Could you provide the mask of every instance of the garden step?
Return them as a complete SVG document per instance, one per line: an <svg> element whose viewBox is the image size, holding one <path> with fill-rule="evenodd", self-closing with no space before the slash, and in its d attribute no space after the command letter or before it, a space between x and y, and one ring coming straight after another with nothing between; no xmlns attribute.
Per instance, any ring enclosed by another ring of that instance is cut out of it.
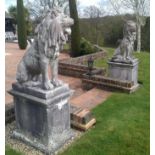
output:
<svg viewBox="0 0 155 155"><path fill-rule="evenodd" d="M70 101L71 105L83 108L83 109L87 109L90 110L103 102L111 95L111 92L102 90L95 88L92 89L84 93L77 97L71 99Z"/></svg>
<svg viewBox="0 0 155 155"><path fill-rule="evenodd" d="M96 120L97 119L93 118L86 124L82 124L71 120L71 126L84 131L88 130L90 128L96 123Z"/></svg>
<svg viewBox="0 0 155 155"><path fill-rule="evenodd" d="M93 116L91 112L87 109L83 109L79 107L73 106L71 104L71 125L74 129L75 128L86 131L87 130L91 127L96 123L96 120Z"/></svg>
<svg viewBox="0 0 155 155"><path fill-rule="evenodd" d="M74 92L72 96L71 95L71 100L78 97L79 96L80 96L84 93L87 91L82 89L82 88L78 88L74 90L73 88Z"/></svg>

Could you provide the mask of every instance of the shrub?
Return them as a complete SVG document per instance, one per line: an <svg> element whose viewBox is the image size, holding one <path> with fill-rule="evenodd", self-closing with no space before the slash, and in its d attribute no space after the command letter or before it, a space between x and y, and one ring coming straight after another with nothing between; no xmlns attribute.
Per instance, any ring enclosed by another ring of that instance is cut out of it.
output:
<svg viewBox="0 0 155 155"><path fill-rule="evenodd" d="M25 15L24 11L23 0L17 0L17 19L18 33L18 42L20 49L25 49L27 45L27 41L26 30Z"/></svg>
<svg viewBox="0 0 155 155"><path fill-rule="evenodd" d="M89 41L84 38L81 38L80 43L80 55L84 55L89 54L96 52L96 51L93 46Z"/></svg>
<svg viewBox="0 0 155 155"><path fill-rule="evenodd" d="M145 26L143 28L142 26L141 40L141 48L143 51L147 51L145 50L150 51L150 17L147 17Z"/></svg>
<svg viewBox="0 0 155 155"><path fill-rule="evenodd" d="M79 22L77 8L76 4L76 0L69 0L70 15L72 19L73 17L74 21L74 25L70 28L72 29L71 38L71 55L72 57L76 57L80 55L80 35Z"/></svg>

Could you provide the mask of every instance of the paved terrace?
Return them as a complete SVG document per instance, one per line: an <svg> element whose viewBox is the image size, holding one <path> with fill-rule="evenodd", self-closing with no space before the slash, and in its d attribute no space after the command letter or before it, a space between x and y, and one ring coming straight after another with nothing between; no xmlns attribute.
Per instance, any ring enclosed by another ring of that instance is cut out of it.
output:
<svg viewBox="0 0 155 155"><path fill-rule="evenodd" d="M104 101L110 96L111 92L105 91L95 88L91 90L87 91L83 90L81 80L78 78L71 77L67 76L59 75L59 78L65 82L69 84L70 88L74 89L75 91L71 99L70 103L79 107L91 109L93 108ZM6 66L5 75L5 91L6 89L5 98L5 104L13 104L13 97L6 92L11 89L11 87L12 83L16 81L15 77L16 75L17 64L19 63L24 54L26 50L20 50L17 43L6 43L5 48L5 68ZM64 53L61 53L59 58L60 60L69 58L69 55Z"/></svg>

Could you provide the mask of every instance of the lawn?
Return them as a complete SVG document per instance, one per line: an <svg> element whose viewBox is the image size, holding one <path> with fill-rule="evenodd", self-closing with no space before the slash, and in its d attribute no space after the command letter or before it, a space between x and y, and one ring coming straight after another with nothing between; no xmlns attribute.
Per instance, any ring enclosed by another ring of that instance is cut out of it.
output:
<svg viewBox="0 0 155 155"><path fill-rule="evenodd" d="M107 100L102 104L98 106L92 111L97 121L95 127L86 132L81 138L76 141L66 150L59 155L149 155L150 153L150 54L146 52L140 53L135 53L135 57L139 58L139 75L138 79L142 84L138 90L134 93L130 94L120 93L115 93ZM101 60L95 61L95 65L99 67L107 67L106 62L108 60ZM110 48L105 48L108 52L108 57L110 58L114 50ZM10 154L7 149L6 154L7 155L17 155L12 153Z"/></svg>
<svg viewBox="0 0 155 155"><path fill-rule="evenodd" d="M129 94L119 93L115 93L107 100L105 102L94 109L93 112L97 120L97 123L95 127L87 132L78 140L70 147L64 152L60 155L149 155L150 153L150 65L150 57L149 53L144 52L140 53L135 53L135 57L139 58L140 63L139 64L139 80L143 83L140 87L135 93ZM95 66L103 67L107 67L106 62L108 60L99 60L95 62ZM109 58L112 55L113 49L107 48Z"/></svg>
<svg viewBox="0 0 155 155"><path fill-rule="evenodd" d="M8 146L6 146L5 155L22 155L22 153L20 153L14 150Z"/></svg>

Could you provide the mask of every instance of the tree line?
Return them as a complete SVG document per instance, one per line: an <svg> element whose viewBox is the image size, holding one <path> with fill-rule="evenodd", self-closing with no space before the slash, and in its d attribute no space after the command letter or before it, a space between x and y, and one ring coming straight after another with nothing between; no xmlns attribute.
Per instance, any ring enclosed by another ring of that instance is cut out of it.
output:
<svg viewBox="0 0 155 155"><path fill-rule="evenodd" d="M97 18L86 18L80 19L80 32L83 37L91 42L91 43L100 45L101 46L109 46L116 47L121 39L123 38L123 31L124 21L121 19L124 18L132 20L135 20L135 16L134 15L126 14L127 15L122 15L108 16ZM150 17L147 17L145 26L142 27L141 34L141 50L143 51L147 50L148 52L150 49ZM135 44L135 51L136 49L137 41ZM96 25L98 25L97 29L96 26Z"/></svg>
<svg viewBox="0 0 155 155"><path fill-rule="evenodd" d="M48 9L58 6L62 7L66 13L70 14L70 16L74 19L75 23L72 27L71 46L71 55L76 56L80 55L80 42L83 37L92 43L97 44L103 46L116 46L119 41L123 36L123 32L124 19L128 19L125 17L129 17L129 19L134 19L137 24L137 49L141 49L142 44L142 50L149 50L149 37L150 33L149 20L149 16L146 21L146 16L144 16L143 11L148 5L141 2L148 2L148 0L142 0L144 1L139 0L135 3L130 0L125 0L126 3L123 4L121 0L117 1L121 3L114 3L113 0L110 0L113 6L114 10L119 12L119 8L122 8L122 4L125 6L129 6L125 4L130 4L132 11L136 8L136 12L133 13L133 15L128 14L127 16L125 15L118 14L111 16L105 16L105 11L101 4L101 7L89 6L84 9L84 13L87 18L83 19L78 19L77 4L77 0L56 0L58 1L52 0L43 0L35 1L35 5L28 0L27 10L23 5L23 0L17 0L17 12L21 12L17 16L17 23L20 28L18 31L18 38L24 38L23 35L24 33L26 41L26 36L24 31L27 31L27 34L29 34L28 28L31 27L33 34L33 28L39 23L42 18L44 12ZM29 14L25 15L27 11L34 17L31 22L27 22L23 21L23 19L27 19L29 21ZM146 24L141 24L143 18ZM20 24L27 26L20 26ZM24 42L24 49L26 44ZM29 26L28 23L32 23ZM121 4L120 6L117 4ZM135 8L132 8L134 6ZM140 23L137 22L140 21ZM24 39L19 39L22 40Z"/></svg>

